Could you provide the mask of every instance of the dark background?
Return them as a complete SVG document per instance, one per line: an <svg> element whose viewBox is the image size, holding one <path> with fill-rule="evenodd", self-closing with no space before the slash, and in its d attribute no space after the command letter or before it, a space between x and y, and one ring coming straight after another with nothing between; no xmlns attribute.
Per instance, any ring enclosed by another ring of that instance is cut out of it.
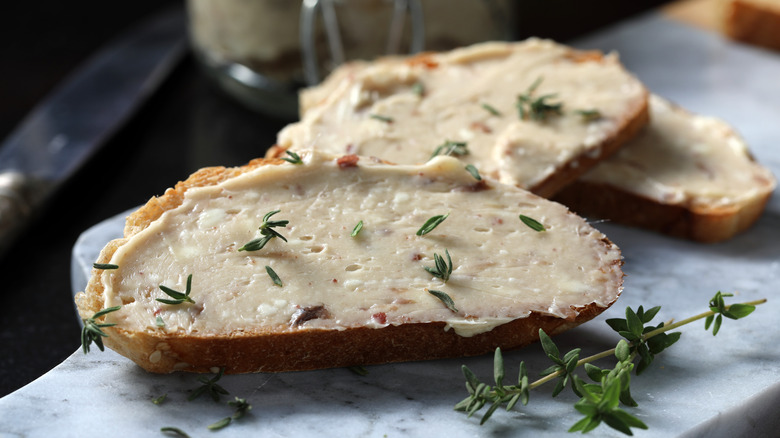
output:
<svg viewBox="0 0 780 438"><path fill-rule="evenodd" d="M45 373L79 348L79 324L72 300L70 281L71 250L80 233L94 224L147 201L200 167L215 165L238 165L263 154L285 122L248 111L224 96L204 77L190 56L185 58L138 113L66 184L30 224L25 233L0 260L0 294L0 396L8 394ZM39 101L94 52L139 23L166 8L183 6L182 1L140 0L129 2L110 2L90 0L71 2L43 1L5 3L0 10L0 139L5 139ZM594 0L523 0L517 19L519 38L533 35L564 41L666 2L659 0Z"/></svg>

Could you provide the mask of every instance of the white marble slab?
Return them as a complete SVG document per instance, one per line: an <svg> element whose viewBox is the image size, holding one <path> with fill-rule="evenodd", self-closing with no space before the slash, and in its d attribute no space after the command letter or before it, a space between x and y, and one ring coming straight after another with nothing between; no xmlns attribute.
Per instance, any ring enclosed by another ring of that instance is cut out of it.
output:
<svg viewBox="0 0 780 438"><path fill-rule="evenodd" d="M187 403L188 391L200 385L192 374L150 375L114 352L82 354L79 350L62 364L34 382L0 400L0 437L97 436L161 436L160 427L176 426L193 436L316 436L320 437L477 436L538 437L561 436L579 417L571 406L576 399L569 391L551 400L546 389L533 392L530 405L511 412L498 411L485 427L451 408L466 395L459 368L464 363L486 380L492 375L492 357L372 366L364 377L343 369L295 373L225 376L220 383L234 396L247 398L253 407L249 415L221 431L211 433L205 426L233 413L227 405L204 398ZM717 338L704 331L702 322L684 328L682 340L658 357L648 371L632 380L632 392L641 407L630 410L651 427L649 431L635 431L639 437L693 437L774 436L780 423L775 412L780 404L779 292L780 286L780 197L774 195L762 220L749 232L721 245L702 245L608 224L598 226L623 249L627 276L624 294L615 306L596 320L557 338L562 351L582 345L585 355L611 347L618 339L602 321L609 317L621 317L626 306L664 306L659 317L680 319L705 310L708 299L718 290L737 293L737 300L770 299L751 317L738 321L727 320ZM719 36L695 30L650 14L576 42L579 47L619 50L624 63L655 91L695 111L722 117L736 125L751 144L757 158L780 176L780 55L723 41ZM74 249L74 290L83 288L85 272L107 240L122 233L122 216L110 219L85 232ZM504 355L510 376L521 359L535 372L547 366L538 345ZM616 432L601 426L593 436L621 436ZM167 393L168 399L159 407L150 400Z"/></svg>

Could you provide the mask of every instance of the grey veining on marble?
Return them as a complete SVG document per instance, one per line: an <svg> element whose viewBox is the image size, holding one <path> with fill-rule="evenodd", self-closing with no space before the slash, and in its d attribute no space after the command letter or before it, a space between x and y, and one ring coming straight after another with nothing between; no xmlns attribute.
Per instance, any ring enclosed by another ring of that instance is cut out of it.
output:
<svg viewBox="0 0 780 438"><path fill-rule="evenodd" d="M549 397L550 388L532 392L530 405L511 412L498 411L485 427L451 408L466 395L459 366L466 364L486 381L492 377L491 356L367 367L370 374L361 377L345 369L292 373L225 376L220 383L231 392L219 405L204 397L187 403L188 391L200 385L191 374L150 375L114 352L93 351L87 356L78 351L52 371L0 401L0 437L89 436L114 435L161 436L160 427L176 426L193 436L294 436L343 437L472 436L543 437L560 436L580 418L571 405L577 400L568 390L554 400ZM596 225L621 247L625 256L626 288L618 303L594 321L556 338L562 352L581 345L585 356L613 346L618 337L602 322L609 317L622 317L625 307L663 305L659 320L680 319L704 311L709 298L717 291L735 292L739 301L769 298L751 317L738 321L726 320L717 338L704 331L702 321L684 327L681 341L660 355L643 375L632 378L632 393L640 407L629 410L649 425L650 431L635 430L636 437L697 437L770 436L780 425L775 412L780 401L780 330L776 322L780 307L780 198L773 196L762 219L750 231L724 244L704 245L604 223ZM624 63L654 91L694 111L718 116L734 124L749 142L758 160L780 175L780 54L738 45L650 14L575 42L580 47L618 50ZM104 243L122 233L122 214L86 231L74 249L74 291L83 288L88 270ZM539 345L504 354L508 375L514 375L522 359L534 373L548 366ZM248 399L253 407L249 414L220 432L210 432L205 426L233 413L225 402L236 396ZM593 436L623 436L602 426ZM164 404L155 406L150 400L167 393Z"/></svg>

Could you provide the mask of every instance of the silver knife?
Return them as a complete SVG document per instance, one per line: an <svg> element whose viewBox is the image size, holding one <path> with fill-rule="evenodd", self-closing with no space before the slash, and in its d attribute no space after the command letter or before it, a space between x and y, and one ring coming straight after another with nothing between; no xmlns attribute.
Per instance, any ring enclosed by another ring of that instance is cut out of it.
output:
<svg viewBox="0 0 780 438"><path fill-rule="evenodd" d="M69 77L49 96L32 111L6 140L0 149L0 256L6 251L38 208L53 195L58 187L78 170L91 155L117 131L152 93L183 56L186 48L186 16L180 7L159 14L105 46Z"/></svg>

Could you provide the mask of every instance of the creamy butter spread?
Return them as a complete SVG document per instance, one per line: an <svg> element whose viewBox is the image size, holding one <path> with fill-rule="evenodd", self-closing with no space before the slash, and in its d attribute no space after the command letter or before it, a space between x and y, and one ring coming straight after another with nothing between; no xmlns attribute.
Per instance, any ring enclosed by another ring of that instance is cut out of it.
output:
<svg viewBox="0 0 780 438"><path fill-rule="evenodd" d="M345 66L319 89L315 88L303 95L304 113L300 122L288 126L279 134L278 145L295 149L317 149L336 154L355 154L380 157L395 163L423 163L430 158L436 147L448 140L467 143L469 154L458 158L476 166L481 172L522 187L533 188L566 164L585 153L600 154L600 144L612 136L644 106L646 92L642 84L624 70L616 56L610 55L596 61L583 61L568 47L544 40L531 39L521 43L484 43L446 53L432 55L428 63L391 59L374 63L357 63ZM525 93L537 80L541 81L531 95L533 99L550 94L547 103L562 103L562 115L549 115L546 121L521 119L517 107L518 96ZM597 110L602 117L587 121L577 110ZM487 110L483 105L493 107L499 115ZM317 98L320 104L309 106Z"/></svg>
<svg viewBox="0 0 780 438"><path fill-rule="evenodd" d="M265 165L214 186L188 189L180 206L168 211L117 249L110 261L120 268L101 272L106 306L122 305L122 309L106 317L126 329L199 335L310 329L343 329L441 321L463 336L475 335L534 311L563 318L575 317L575 308L593 303L604 308L618 297L622 277L618 247L602 242L604 236L566 208L512 186L478 183L457 159L441 156L421 166L384 164L362 157L354 167L341 167L334 158L305 151L303 164ZM259 251L237 251L242 245L262 235L258 229L265 213L280 209L270 220L289 220L287 227L275 227L288 241L274 238ZM191 273L193 304L168 305L154 300L170 298L159 289L160 284L183 293ZM434 267L434 253L442 255L449 251L454 267L447 283L429 274L423 267ZM448 213L449 217L426 236L416 236L417 231L430 217ZM545 224L545 232L536 232L519 221L519 213L532 217ZM432 288L450 295L458 310L455 314L429 292ZM276 286L264 267L271 266L284 284ZM350 235L359 220L365 225L356 237ZM157 316L165 325L158 328Z"/></svg>
<svg viewBox="0 0 780 438"><path fill-rule="evenodd" d="M774 189L776 182L770 171L753 160L745 142L729 125L719 119L691 114L654 95L650 99L651 122L637 137L622 148L614 155L601 163L582 177L585 181L615 185L624 190L664 203L704 208L718 208L730 205L736 205L761 196Z"/></svg>

